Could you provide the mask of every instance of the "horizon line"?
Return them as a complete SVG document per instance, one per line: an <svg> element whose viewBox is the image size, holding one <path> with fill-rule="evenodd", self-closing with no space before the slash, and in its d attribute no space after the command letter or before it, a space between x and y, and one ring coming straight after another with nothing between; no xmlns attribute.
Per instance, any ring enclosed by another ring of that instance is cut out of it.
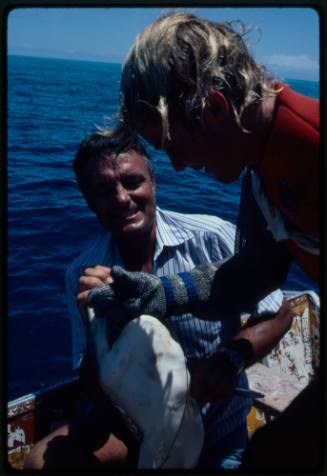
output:
<svg viewBox="0 0 327 476"><path fill-rule="evenodd" d="M23 57L32 58L41 58L51 60L73 61L80 62L86 62L106 64L111 64L119 66L123 65L123 61L119 63L115 61L104 60L94 59L71 58L55 56L50 56L27 54L7 53L7 56ZM282 80L301 81L306 81L311 82L320 83L320 78L314 79L304 79L294 78L287 76L283 78L278 78Z"/></svg>
<svg viewBox="0 0 327 476"><path fill-rule="evenodd" d="M8 53L7 56L25 57L36 58L41 58L48 59L74 61L91 62L98 63L111 64L122 65L123 61L120 63L113 61L104 60L90 59L69 58L65 57L49 56L28 54Z"/></svg>

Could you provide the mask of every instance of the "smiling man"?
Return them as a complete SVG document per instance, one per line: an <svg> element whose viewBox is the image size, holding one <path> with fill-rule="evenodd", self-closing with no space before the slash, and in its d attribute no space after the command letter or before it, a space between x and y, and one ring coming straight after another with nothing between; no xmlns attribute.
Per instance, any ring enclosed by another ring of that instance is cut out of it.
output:
<svg viewBox="0 0 327 476"><path fill-rule="evenodd" d="M134 235L153 232L155 212L155 202L154 195L155 181L150 167L146 165L142 156L133 150L127 153L123 152L117 157L109 157L102 161L95 173L90 172L88 185L84 186L86 199L90 208L97 216L99 222L117 238L123 241ZM107 193L108 189L112 190L112 197ZM147 180L150 173L151 180Z"/></svg>
<svg viewBox="0 0 327 476"><path fill-rule="evenodd" d="M96 373L88 352L86 326L82 316L89 291L112 281L111 268L116 265L130 271L142 272L153 277L189 271L194 267L212 261L221 261L232 254L236 230L232 224L217 217L205 215L186 215L161 209L156 206L156 180L145 149L137 136L123 125L116 129L91 135L82 142L74 160L74 168L78 184L88 205L102 225L103 230L67 270L68 307L71 313L74 368L82 367L83 380L93 398L89 399L76 419L50 435L36 445L26 462L25 468L88 469L100 467L136 467L139 445L139 440L106 396L101 391L97 382ZM293 315L278 290L257 305L257 316L265 315L266 320L255 322L254 326L241 329L240 316L236 314L224 323L218 321L206 322L199 319L196 314L170 315L163 323L177 338L186 357L191 375L191 396L197 400L203 420L205 439L199 463L201 468L234 468L238 466L247 441L246 416L251 406L251 399L236 395L235 386L247 388L248 384L244 368L270 351L290 326Z"/></svg>
<svg viewBox="0 0 327 476"><path fill-rule="evenodd" d="M155 179L151 164L147 158L145 149L137 139L122 128L117 130L113 136L109 138L96 134L85 140L81 146L74 163L74 168L79 186L91 211L95 213L103 228L109 231L124 263L129 263L129 268L150 272L152 264L151 257L154 251L156 235L155 230L156 205L155 188ZM112 149L112 154L109 153L109 143Z"/></svg>

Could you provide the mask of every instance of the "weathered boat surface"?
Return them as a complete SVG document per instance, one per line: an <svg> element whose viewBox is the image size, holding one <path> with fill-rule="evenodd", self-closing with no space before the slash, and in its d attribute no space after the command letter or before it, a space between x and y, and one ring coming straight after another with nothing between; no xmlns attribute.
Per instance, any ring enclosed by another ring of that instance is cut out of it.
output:
<svg viewBox="0 0 327 476"><path fill-rule="evenodd" d="M312 379L316 374L319 367L319 298L314 292L306 292L299 295L290 295L289 299L292 304L295 314L292 326L273 350L262 362L254 365L247 370L251 389L262 393L266 396L255 401L247 420L249 435L256 429L284 410L298 394ZM22 469L25 457L38 440L62 424L73 416L81 397L82 389L78 376L50 388L34 393L23 396L8 403L7 412L7 459L6 463L10 469Z"/></svg>
<svg viewBox="0 0 327 476"><path fill-rule="evenodd" d="M60 426L62 422L70 418L74 414L74 410L79 400L82 389L78 376L41 391L25 395L9 402L7 408L7 464L10 468L19 469L23 468L24 459L36 442L51 431Z"/></svg>
<svg viewBox="0 0 327 476"><path fill-rule="evenodd" d="M255 430L283 411L292 401L313 379L317 375L320 363L320 303L318 295L314 292L308 291L304 293L285 293L291 303L295 314L291 327L278 344L263 360L247 369L247 373L251 389L263 393L266 397L256 400L247 420L250 437Z"/></svg>

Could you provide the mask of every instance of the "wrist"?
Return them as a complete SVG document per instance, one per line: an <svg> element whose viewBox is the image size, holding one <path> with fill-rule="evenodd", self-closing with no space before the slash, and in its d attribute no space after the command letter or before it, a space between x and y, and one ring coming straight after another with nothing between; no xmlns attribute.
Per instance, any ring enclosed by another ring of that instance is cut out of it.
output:
<svg viewBox="0 0 327 476"><path fill-rule="evenodd" d="M226 358L233 368L237 376L238 375L245 370L245 361L240 353L236 351L223 347L217 352L220 354L224 354L222 355Z"/></svg>
<svg viewBox="0 0 327 476"><path fill-rule="evenodd" d="M239 339L230 342L219 349L219 352L222 352L228 359L235 369L237 375L244 371L247 366L251 363L253 356L253 350L251 344L245 339Z"/></svg>

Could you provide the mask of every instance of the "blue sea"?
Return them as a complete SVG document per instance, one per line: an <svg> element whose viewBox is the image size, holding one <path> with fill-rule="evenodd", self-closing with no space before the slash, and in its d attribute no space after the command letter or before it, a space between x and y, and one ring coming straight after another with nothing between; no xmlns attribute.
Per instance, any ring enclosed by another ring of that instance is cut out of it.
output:
<svg viewBox="0 0 327 476"><path fill-rule="evenodd" d="M75 182L72 166L74 155L81 140L98 126L110 124L110 117L114 116L118 107L121 65L116 64L16 56L8 56L8 146L7 162L8 178L8 348L8 377L10 398L38 390L72 376L70 323L65 300L65 269L101 229L88 209ZM175 173L164 153L150 149L157 173L158 203L161 207L183 212L216 214L235 223L237 214L240 190L239 180L227 186L202 173L191 171ZM294 265L285 284L285 289L318 289L298 267ZM296 90L312 97L319 97L319 82L291 80L288 83Z"/></svg>

